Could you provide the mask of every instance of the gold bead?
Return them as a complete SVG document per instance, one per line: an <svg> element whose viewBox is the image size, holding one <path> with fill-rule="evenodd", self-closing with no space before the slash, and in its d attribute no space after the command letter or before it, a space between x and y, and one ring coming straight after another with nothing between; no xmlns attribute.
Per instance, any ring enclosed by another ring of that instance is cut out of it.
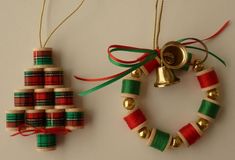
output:
<svg viewBox="0 0 235 160"><path fill-rule="evenodd" d="M214 100L218 99L219 95L219 90L217 88L213 88L215 89L212 89L208 91L207 92L207 97Z"/></svg>
<svg viewBox="0 0 235 160"><path fill-rule="evenodd" d="M135 106L135 99L131 98L125 98L123 102L123 107L128 110L132 110Z"/></svg>
<svg viewBox="0 0 235 160"><path fill-rule="evenodd" d="M176 136L172 138L170 146L174 148L176 148L180 147L183 142L181 138L178 136Z"/></svg>
<svg viewBox="0 0 235 160"><path fill-rule="evenodd" d="M138 132L139 136L144 139L146 139L150 137L150 135L151 131L146 127L144 127L138 130Z"/></svg>
<svg viewBox="0 0 235 160"><path fill-rule="evenodd" d="M201 131L205 131L209 126L209 121L205 119L201 118L199 118L196 123L198 127L199 127Z"/></svg>
<svg viewBox="0 0 235 160"><path fill-rule="evenodd" d="M204 66L201 62L200 64L200 60L195 60L193 67L193 69L195 72L199 72L203 70L204 68Z"/></svg>
<svg viewBox="0 0 235 160"><path fill-rule="evenodd" d="M139 68L131 72L131 76L135 78L140 78L142 74L142 70Z"/></svg>

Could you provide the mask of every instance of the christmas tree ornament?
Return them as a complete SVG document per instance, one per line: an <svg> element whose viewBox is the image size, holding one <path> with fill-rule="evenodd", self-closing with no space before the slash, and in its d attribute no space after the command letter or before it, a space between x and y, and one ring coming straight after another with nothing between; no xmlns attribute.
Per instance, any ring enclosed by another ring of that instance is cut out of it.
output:
<svg viewBox="0 0 235 160"><path fill-rule="evenodd" d="M11 131L14 131L13 136L19 135L24 136L36 135L37 141L36 149L40 151L50 151L56 149L56 141L59 135L64 135L78 128L83 128L84 124L84 110L76 106L73 101L73 90L70 88L65 88L63 69L54 65L52 48L47 48L47 43L55 32L73 15L80 9L85 0L82 0L74 10L60 22L50 34L44 43L42 43L42 24L44 12L45 10L46 0L43 0L42 10L40 18L39 36L40 44L40 48L34 49L33 52L33 62L34 66L24 70L24 88L15 90L14 95L14 102L15 108L11 110L6 111L6 128Z"/></svg>
<svg viewBox="0 0 235 160"><path fill-rule="evenodd" d="M128 128L133 131L136 132L141 139L146 140L146 143L151 147L161 151L177 148L183 145L189 146L195 143L204 133L214 121L221 107L218 100L219 96L219 79L215 71L215 69L206 67L205 63L209 55L212 56L226 66L225 62L219 57L210 51L204 42L216 37L225 30L229 23L228 21L214 34L205 39L191 38L185 38L168 42L160 48L159 43L159 39L164 0L156 0L156 9L153 42L153 49L149 49L120 45L111 45L108 49L108 57L110 62L115 65L120 67L129 68L122 72L110 76L98 78L83 78L79 76L75 76L76 79L89 82L106 81L95 87L80 93L79 96L84 96L96 91L113 83L124 77L122 81L121 95L123 98L123 107L127 112L123 119L126 123ZM195 121L190 122L182 127L175 133L171 134L166 131L153 127L148 124L148 116L147 118L139 105L139 96L141 93L141 80L154 71L156 69L156 80L153 86L160 88L179 83L180 79L176 76L175 72L194 73L199 83L200 88L203 92L204 96L197 112L197 117ZM112 54L117 51L136 53L142 55L133 60L124 60L117 57ZM200 51L206 54L203 58L197 56L195 51ZM194 44L199 43L202 47L194 46Z"/></svg>

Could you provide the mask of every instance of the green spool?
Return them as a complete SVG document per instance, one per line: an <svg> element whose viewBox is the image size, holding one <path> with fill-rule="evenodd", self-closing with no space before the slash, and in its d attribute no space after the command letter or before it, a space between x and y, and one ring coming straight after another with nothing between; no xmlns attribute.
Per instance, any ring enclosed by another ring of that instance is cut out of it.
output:
<svg viewBox="0 0 235 160"><path fill-rule="evenodd" d="M20 113L15 114L17 113L7 113L6 118L7 122L23 121L24 121L25 115L24 113L18 114Z"/></svg>
<svg viewBox="0 0 235 160"><path fill-rule="evenodd" d="M19 126L23 125L25 121L25 114L24 110L10 110L6 111L6 128L9 130L17 130Z"/></svg>
<svg viewBox="0 0 235 160"><path fill-rule="evenodd" d="M122 82L122 88L121 93L124 94L138 95L140 94L140 90L141 82L137 80L131 79L124 79Z"/></svg>
<svg viewBox="0 0 235 160"><path fill-rule="evenodd" d="M154 132L151 134L154 134L152 138L152 140L150 144L150 146L163 152L168 146L170 143L171 138L170 134L167 133L160 130L155 130L155 129L151 132Z"/></svg>
<svg viewBox="0 0 235 160"><path fill-rule="evenodd" d="M53 64L52 57L37 57L35 60L35 64L33 65L52 65Z"/></svg>
<svg viewBox="0 0 235 160"><path fill-rule="evenodd" d="M66 120L83 120L84 116L84 112L66 112Z"/></svg>
<svg viewBox="0 0 235 160"><path fill-rule="evenodd" d="M54 134L38 134L37 137L37 149L40 150L54 150L56 147L56 135Z"/></svg>
<svg viewBox="0 0 235 160"><path fill-rule="evenodd" d="M199 108L198 112L209 117L213 119L215 119L220 108L220 106L218 104L214 103L213 102L206 99L204 99L201 104L200 108Z"/></svg>
<svg viewBox="0 0 235 160"><path fill-rule="evenodd" d="M24 97L24 98L28 97L32 97L34 93L32 92L16 92L14 93L14 97L15 97L19 98L17 97L21 98Z"/></svg>

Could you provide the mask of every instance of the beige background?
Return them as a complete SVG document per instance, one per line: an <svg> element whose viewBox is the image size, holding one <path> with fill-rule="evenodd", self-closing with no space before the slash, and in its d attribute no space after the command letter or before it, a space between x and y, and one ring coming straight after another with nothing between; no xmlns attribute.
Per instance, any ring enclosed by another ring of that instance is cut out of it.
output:
<svg viewBox="0 0 235 160"><path fill-rule="evenodd" d="M137 135L129 130L122 119L124 109L122 108L120 94L121 81L86 97L76 97L77 104L85 108L88 120L85 128L59 139L59 144L55 152L39 153L35 151L35 137L17 137L11 138L9 133L5 131L5 110L13 108L13 90L23 86L23 70L32 66L32 49L38 46L38 24L41 0L1 0L0 7L0 36L1 60L0 64L1 84L0 88L1 102L0 155L1 159L30 160L34 159L53 160L73 160L77 159L86 160L118 160L122 159L139 160L145 159L152 160L180 160L184 159L199 160L211 159L215 160L226 159L234 159L235 145L235 140L234 136L235 128L234 124L235 120L234 83L235 79L234 72L235 47L234 43L235 33L235 27L234 0L166 0L162 27L161 44L184 37L196 37L201 38L211 34L229 18L232 22L229 28L217 38L207 43L210 49L215 52L227 62L228 67L226 68L212 57L208 59L207 64L216 68L222 83L221 91L223 108L218 117L217 121L198 143L189 148L183 148L173 151L162 153L145 145L144 140L139 139ZM89 84L74 80L71 75L77 74L87 77L97 77L111 74L123 70L112 65L107 61L106 48L112 44L122 44L150 48L152 44L154 4L156 0L87 0L80 12L70 19L68 23L61 28L51 40L48 45L55 50L55 60L57 65L63 67L67 86L72 86L76 92L88 89L96 84ZM161 89L155 89L153 85L155 77L153 73L143 84L141 102L142 107L148 117L150 124L170 132L174 132L184 124L195 119L197 109L203 96L193 75L190 73L181 75L181 83L172 87ZM77 0L66 1L62 0L51 0L47 8L43 32L45 37L60 20L77 4Z"/></svg>

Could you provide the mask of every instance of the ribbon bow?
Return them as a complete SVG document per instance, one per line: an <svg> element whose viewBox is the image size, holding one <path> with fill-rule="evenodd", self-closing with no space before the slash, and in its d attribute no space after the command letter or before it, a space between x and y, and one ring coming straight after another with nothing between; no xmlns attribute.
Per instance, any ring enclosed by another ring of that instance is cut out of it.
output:
<svg viewBox="0 0 235 160"><path fill-rule="evenodd" d="M55 134L66 134L72 131L63 127L53 128L42 128L44 127L36 128L35 127L28 125L24 124L19 127L17 132L11 135L11 136L15 136L19 135L24 136L28 136L40 133ZM27 127L31 127L33 129L26 129Z"/></svg>
<svg viewBox="0 0 235 160"><path fill-rule="evenodd" d="M144 65L149 62L156 58L160 54L160 49L147 49L128 46L120 45L113 45L109 46L107 51L108 53L108 58L111 63L119 67L130 68L124 71L110 76L98 78L83 78L78 76L74 76L76 79L89 82L94 82L107 80L107 81L88 90L79 93L80 96L84 96L89 94L106 86L107 86L116 81L131 73L133 71ZM204 49L193 46L188 46L191 44L197 43L197 41L187 41L192 39L191 38L184 38L177 41L179 42L187 48L208 52L208 54L214 57L226 66L226 63L220 58L213 53L209 51L204 50ZM140 53L143 54L136 59L134 60L126 60L120 59L114 56L112 53L117 51L122 51L136 53ZM202 41L206 41L214 38L224 31L227 26L229 25L230 21L226 21L225 23L217 32L210 36L202 40Z"/></svg>

